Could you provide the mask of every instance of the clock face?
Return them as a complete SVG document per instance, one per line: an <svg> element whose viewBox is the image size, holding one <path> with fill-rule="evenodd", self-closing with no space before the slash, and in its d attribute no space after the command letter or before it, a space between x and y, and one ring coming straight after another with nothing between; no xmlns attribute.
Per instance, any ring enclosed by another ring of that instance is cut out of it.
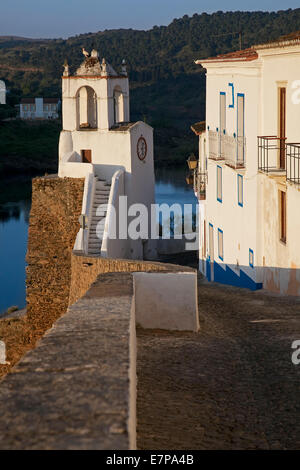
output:
<svg viewBox="0 0 300 470"><path fill-rule="evenodd" d="M140 160L144 160L146 158L147 152L147 143L144 137L142 136L138 139L137 146L137 151L138 157Z"/></svg>

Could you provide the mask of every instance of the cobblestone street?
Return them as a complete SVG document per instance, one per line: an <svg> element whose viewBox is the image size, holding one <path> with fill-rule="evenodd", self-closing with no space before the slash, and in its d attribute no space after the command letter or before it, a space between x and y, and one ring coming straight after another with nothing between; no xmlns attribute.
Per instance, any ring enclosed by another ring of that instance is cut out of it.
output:
<svg viewBox="0 0 300 470"><path fill-rule="evenodd" d="M294 340L300 340L300 300L235 288L206 283L199 281L199 309L201 328L200 333L151 331L138 330L138 449L300 449L300 365L294 365L291 360L292 350L291 345Z"/></svg>

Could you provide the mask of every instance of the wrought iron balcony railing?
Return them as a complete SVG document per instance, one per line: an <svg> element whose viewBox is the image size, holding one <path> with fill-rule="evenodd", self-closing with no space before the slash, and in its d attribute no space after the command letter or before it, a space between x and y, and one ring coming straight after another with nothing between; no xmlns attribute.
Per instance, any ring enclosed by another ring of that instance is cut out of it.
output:
<svg viewBox="0 0 300 470"><path fill-rule="evenodd" d="M258 169L267 173L272 172L280 172L285 171L286 167L286 138L282 138L275 136L258 136Z"/></svg>
<svg viewBox="0 0 300 470"><path fill-rule="evenodd" d="M291 182L296 184L300 184L300 143L290 143L286 144L286 172L287 180Z"/></svg>

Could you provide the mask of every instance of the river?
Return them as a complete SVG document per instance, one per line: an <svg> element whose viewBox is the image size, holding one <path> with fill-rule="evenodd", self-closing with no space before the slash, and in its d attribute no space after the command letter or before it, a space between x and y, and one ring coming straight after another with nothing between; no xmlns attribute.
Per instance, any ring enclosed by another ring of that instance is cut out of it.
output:
<svg viewBox="0 0 300 470"><path fill-rule="evenodd" d="M24 307L26 303L25 280L26 256L28 233L28 228L31 199L30 189L31 185L31 181L14 181L6 182L2 181L2 190L0 196L0 315L6 311L10 306ZM195 213L197 201L194 195L191 187L187 186L185 179L186 168L163 168L156 170L156 202L160 204L165 203L169 204L178 203L183 207L184 204L193 204L192 211Z"/></svg>

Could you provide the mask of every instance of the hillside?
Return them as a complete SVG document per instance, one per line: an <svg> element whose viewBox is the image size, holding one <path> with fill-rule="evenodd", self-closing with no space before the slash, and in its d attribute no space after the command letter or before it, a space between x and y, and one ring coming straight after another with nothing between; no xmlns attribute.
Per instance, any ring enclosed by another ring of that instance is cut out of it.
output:
<svg viewBox="0 0 300 470"><path fill-rule="evenodd" d="M156 157L159 163L183 161L190 150L195 150L196 145L195 138L190 134L189 126L192 122L204 119L205 82L204 71L194 64L194 60L239 49L239 36L237 32L242 31L242 47L248 47L254 44L268 41L300 29L300 9L272 12L218 12L211 14L197 14L176 19L168 26L154 27L147 31L139 31L131 29L107 30L102 32L82 34L68 39L41 40L13 37L0 37L0 78L6 80L10 93L8 97L11 104L18 103L21 96L56 96L60 95L62 65L66 57L71 67L77 67L82 60L81 47L88 49L95 48L118 70L123 58L127 60L131 84L131 116L133 120L143 119L156 127Z"/></svg>

